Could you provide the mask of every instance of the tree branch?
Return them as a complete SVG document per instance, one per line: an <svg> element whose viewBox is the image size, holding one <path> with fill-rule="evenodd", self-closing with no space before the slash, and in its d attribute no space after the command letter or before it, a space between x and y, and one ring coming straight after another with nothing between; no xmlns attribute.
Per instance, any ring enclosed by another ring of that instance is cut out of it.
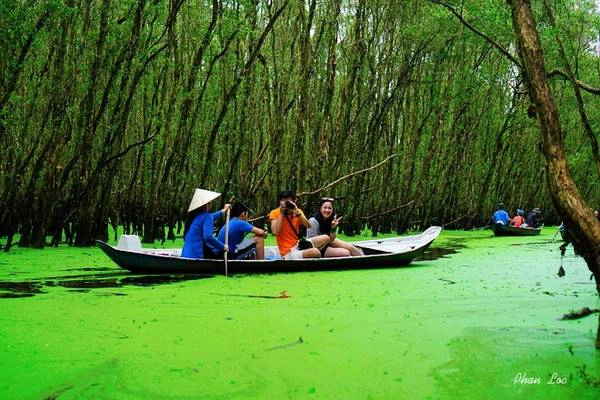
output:
<svg viewBox="0 0 600 400"><path fill-rule="evenodd" d="M11 72L9 81L6 83L6 87L1 87L2 91L2 96L0 102L0 110L2 110L8 101L11 95L15 90L19 76L22 72L24 60L28 54L35 37L43 27L46 21L51 14L51 10L49 8L40 16L24 43L20 51L18 59L16 61L16 65Z"/></svg>
<svg viewBox="0 0 600 400"><path fill-rule="evenodd" d="M394 208L380 213L376 213L368 216L364 216L360 218L368 220L374 218L378 216L386 215L392 213L408 206L414 203L417 199L414 199L409 202L400 206Z"/></svg>
<svg viewBox="0 0 600 400"><path fill-rule="evenodd" d="M462 24L474 33L484 39L504 55L513 63L521 69L522 69L522 64L501 45L486 34L478 30L472 25L457 11L450 5L442 1L436 0L428 0L431 2L443 6L459 19ZM575 80L576 84L582 89L588 92L596 95L600 94L600 88L588 84L579 80ZM558 75L562 77L566 80L570 80L569 76L564 72L556 69L546 75L550 78Z"/></svg>
<svg viewBox="0 0 600 400"><path fill-rule="evenodd" d="M463 215L449 222L442 225L444 227L445 227L458 221L470 215L475 209L475 207L473 207L466 213Z"/></svg>
<svg viewBox="0 0 600 400"><path fill-rule="evenodd" d="M600 176L600 159L599 144L586 112L580 89L572 69L561 39L557 32L555 36L559 47L559 51L565 66L568 78L573 88L575 95L581 120L584 130L590 141L593 158L595 162L598 175ZM556 29L557 25L554 15L547 0L543 0L544 7L553 27Z"/></svg>
<svg viewBox="0 0 600 400"><path fill-rule="evenodd" d="M150 136L140 141L130 144L129 146L119 153L112 156L104 161L103 166L108 164L114 160L122 157L128 153L133 148L138 146L143 145L154 138L156 136L156 132Z"/></svg>
<svg viewBox="0 0 600 400"><path fill-rule="evenodd" d="M592 86L583 82L579 80L575 79L575 83L582 89L588 92L596 95L600 94L600 88ZM558 69L553 69L555 70L550 71L547 75L548 78L552 78L556 76L558 76L564 79L565 80L570 80L569 76L564 72Z"/></svg>
<svg viewBox="0 0 600 400"><path fill-rule="evenodd" d="M501 45L493 39L477 29L467 21L465 20L463 16L450 5L444 2L437 0L429 0L430 2L441 5L447 9L459 19L462 24L474 33L479 36L483 38L508 58L512 62L520 68L522 69L522 64Z"/></svg>
<svg viewBox="0 0 600 400"><path fill-rule="evenodd" d="M231 101L236 97L238 89L243 79L248 76L266 38L273 28L277 20L287 7L289 0L285 0L281 7L275 13L271 18L254 46L251 53L242 70L237 76L233 84L226 93L222 103L220 111L212 128L207 143L203 171L201 176L200 187L204 187L206 180L209 175L208 171L212 161L213 151L213 147L218 133L228 110Z"/></svg>
<svg viewBox="0 0 600 400"><path fill-rule="evenodd" d="M355 171L336 180L316 190L308 192L302 192L297 194L298 197L306 195L313 195L318 193L333 186L341 181L351 177L374 169L384 164L391 159L397 156L397 154L392 154L382 161L377 164L367 168L357 171Z"/></svg>

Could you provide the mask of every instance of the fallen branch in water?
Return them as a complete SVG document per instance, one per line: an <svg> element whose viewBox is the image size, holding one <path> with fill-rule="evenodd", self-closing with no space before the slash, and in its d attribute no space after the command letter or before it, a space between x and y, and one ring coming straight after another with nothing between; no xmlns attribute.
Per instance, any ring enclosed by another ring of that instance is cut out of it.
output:
<svg viewBox="0 0 600 400"><path fill-rule="evenodd" d="M438 278L438 280L445 282L447 282L447 284L456 284L456 282L451 280L442 278Z"/></svg>
<svg viewBox="0 0 600 400"><path fill-rule="evenodd" d="M582 318L595 313L600 312L600 309L590 309L589 307L585 307L578 311L573 311L562 316L561 320L573 320Z"/></svg>
<svg viewBox="0 0 600 400"><path fill-rule="evenodd" d="M301 336L297 341L290 343L284 344L266 349L265 351L270 351L282 349L294 346L300 344L304 343L304 341Z"/></svg>

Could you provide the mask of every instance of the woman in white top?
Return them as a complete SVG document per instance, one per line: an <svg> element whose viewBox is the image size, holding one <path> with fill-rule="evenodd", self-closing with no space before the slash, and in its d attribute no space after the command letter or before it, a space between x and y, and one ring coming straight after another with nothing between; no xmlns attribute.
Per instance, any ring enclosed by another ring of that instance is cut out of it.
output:
<svg viewBox="0 0 600 400"><path fill-rule="evenodd" d="M338 217L334 215L333 198L322 198L319 204L319 209L309 220L311 226L307 231L307 237L309 240L314 237L324 234L330 236L330 242L328 246L321 250L323 257L336 257L359 256L364 254L359 249L352 245L341 240L336 237L336 229L342 217Z"/></svg>

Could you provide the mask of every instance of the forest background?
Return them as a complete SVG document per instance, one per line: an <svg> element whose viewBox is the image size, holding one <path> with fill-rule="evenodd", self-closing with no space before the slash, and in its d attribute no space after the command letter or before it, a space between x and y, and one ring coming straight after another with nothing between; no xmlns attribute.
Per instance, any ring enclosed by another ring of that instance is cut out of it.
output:
<svg viewBox="0 0 600 400"><path fill-rule="evenodd" d="M301 193L300 202L309 213L322 195L334 196L344 217L344 232L352 235L367 225L375 232L405 231L435 224L459 229L485 225L499 200L512 209L542 207L547 221L558 223L546 184L539 129L521 72L493 43L513 54L517 53L510 9L504 1L456 1L451 4L472 29L436 1L333 0L213 1L184 0L0 1L0 220L0 236L7 238L6 251L17 237L21 246L43 247L51 235L55 244L63 240L62 230L75 245L89 245L97 238L106 238L108 223L124 225L149 241L177 234L195 186L210 189L246 201L259 218L277 205L277 192L289 188ZM559 37L577 80L594 83L600 81L600 16L594 1L548 0L557 22L553 23L541 4L533 4L552 88L559 108L569 164L580 192L591 207L600 205L599 170L592 143L583 126L580 108L570 82L559 72L564 66ZM581 91L591 133L598 131L600 112L593 88Z"/></svg>

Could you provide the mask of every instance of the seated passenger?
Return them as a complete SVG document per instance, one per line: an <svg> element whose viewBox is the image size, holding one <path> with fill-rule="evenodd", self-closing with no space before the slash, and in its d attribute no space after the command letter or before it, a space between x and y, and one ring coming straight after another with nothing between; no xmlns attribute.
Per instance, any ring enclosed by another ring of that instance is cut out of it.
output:
<svg viewBox="0 0 600 400"><path fill-rule="evenodd" d="M318 210L309 220L311 226L307 231L307 238L310 239L319 235L327 235L330 239L329 243L325 248L321 250L322 257L334 257L357 256L364 255L359 249L352 245L341 240L336 237L336 229L342 217L337 217L334 213L333 198L324 198L320 201Z"/></svg>
<svg viewBox="0 0 600 400"><path fill-rule="evenodd" d="M510 218L508 213L506 212L505 207L503 203L499 203L498 208L494 213L491 218L492 218L492 223L495 224L509 225L510 223Z"/></svg>
<svg viewBox="0 0 600 400"><path fill-rule="evenodd" d="M223 251L227 251L229 246L226 246L213 235L214 225L214 218L220 218L231 206L227 203L223 209L212 214L208 212L208 206L211 201L219 197L219 193L214 192L201 189L196 189L192 200L188 209L188 216L185 224L184 237L184 244L181 256L189 258L204 258L211 259L222 258Z"/></svg>
<svg viewBox="0 0 600 400"><path fill-rule="evenodd" d="M523 209L518 209L516 214L515 217L512 218L512 222L511 225L518 228L522 226L526 220L524 219L525 213Z"/></svg>
<svg viewBox="0 0 600 400"><path fill-rule="evenodd" d="M295 203L295 194L291 191L282 191L279 196L279 207L271 211L268 216L271 223L272 232L276 236L276 240L281 257L287 259L320 258L321 254L320 249L324 248L329 242L329 237L326 235L320 235L312 238L309 244L306 240L300 241L299 233L300 225L310 228L310 223L302 211ZM299 244L308 244L307 248L303 248Z"/></svg>
<svg viewBox="0 0 600 400"><path fill-rule="evenodd" d="M256 227L247 222L248 216L248 208L242 203L236 202L232 207L230 216L228 245L231 250L228 255L228 259L244 259L251 258L260 260L264 260L264 239L267 234L265 230ZM223 226L218 233L218 240L225 243L226 226ZM252 232L254 236L244 239L245 234Z"/></svg>
<svg viewBox="0 0 600 400"><path fill-rule="evenodd" d="M563 223L565 222L561 222L558 229L559 232L563 241L569 241L568 232L565 224Z"/></svg>
<svg viewBox="0 0 600 400"><path fill-rule="evenodd" d="M543 219L541 215L541 210L537 207L536 207L528 214L526 222L527 226L531 228L537 228L541 227Z"/></svg>

